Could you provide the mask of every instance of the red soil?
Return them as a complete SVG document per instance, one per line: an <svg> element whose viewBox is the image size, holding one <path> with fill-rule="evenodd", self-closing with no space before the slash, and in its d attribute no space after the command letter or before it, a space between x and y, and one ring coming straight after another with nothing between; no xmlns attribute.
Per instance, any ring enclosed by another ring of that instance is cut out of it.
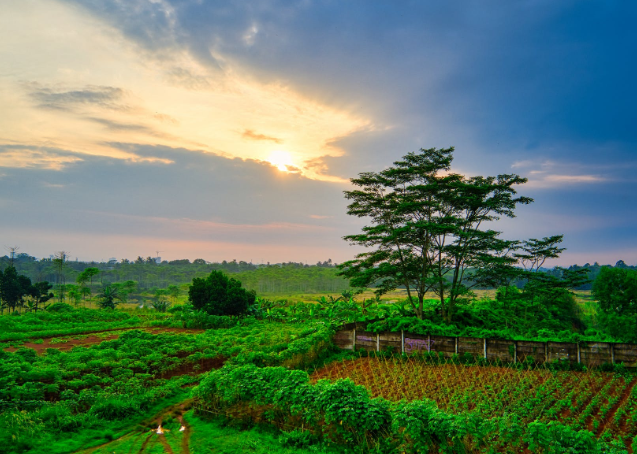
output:
<svg viewBox="0 0 637 454"><path fill-rule="evenodd" d="M57 336L49 338L43 338L44 343L25 342L21 347L34 349L38 355L42 354L49 348L54 348L63 351L68 351L75 347L96 345L106 341L117 339L120 334L115 334L104 337L98 337L97 334L112 331L125 331L139 329L154 334L166 333L170 332L175 333L186 333L197 334L205 331L204 330L179 328L157 327L152 328L128 328L122 329L97 331L79 339L73 339L74 335L64 336ZM61 343L51 343L52 339L66 338L68 338L67 342ZM8 352L15 352L18 348L12 347L3 349ZM78 337L81 335L75 335Z"/></svg>

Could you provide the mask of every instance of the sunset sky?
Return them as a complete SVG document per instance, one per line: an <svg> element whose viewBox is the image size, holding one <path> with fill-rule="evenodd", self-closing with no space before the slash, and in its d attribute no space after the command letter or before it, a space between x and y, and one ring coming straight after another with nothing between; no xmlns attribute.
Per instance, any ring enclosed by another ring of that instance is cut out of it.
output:
<svg viewBox="0 0 637 454"><path fill-rule="evenodd" d="M348 246L342 237L359 231L364 221L347 216L343 192L359 172L380 170L405 154L423 148L456 146L453 170L470 176L518 173L530 180L517 190L536 202L518 209L516 218L495 225L507 239L526 239L564 233L567 250L555 264L637 262L637 26L637 7L626 1L353 1L61 0L1 0L0 9L0 247L20 246L20 251L42 258L62 249L84 261L159 256L165 259L245 260L255 262L346 260L361 250Z"/></svg>

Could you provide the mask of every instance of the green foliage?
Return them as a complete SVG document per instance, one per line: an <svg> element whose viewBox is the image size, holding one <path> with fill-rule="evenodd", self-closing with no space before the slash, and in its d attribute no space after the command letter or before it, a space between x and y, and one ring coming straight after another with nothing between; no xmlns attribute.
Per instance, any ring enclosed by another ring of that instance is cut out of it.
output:
<svg viewBox="0 0 637 454"><path fill-rule="evenodd" d="M506 255L515 248L516 242L498 239L499 232L481 229L481 225L496 220L501 216L514 217L513 212L517 204L527 204L534 201L527 197L516 197L514 186L528 181L516 175L499 175L495 177L467 177L449 172L454 148L440 149L431 148L410 153L381 172L366 172L350 180L357 189L344 192L349 201L348 214L371 219L371 226L364 227L362 233L344 237L352 243L374 249L357 255L356 259L340 264L341 274L349 278L352 286L363 287L377 286L377 294L381 295L400 286L406 288L409 302L418 318L423 318L423 302L426 292L431 291L438 295L443 316L450 321L455 313L455 307L465 299L470 289L485 280L485 276L471 280L471 269L489 269L489 282L505 271L513 271L516 260Z"/></svg>
<svg viewBox="0 0 637 454"><path fill-rule="evenodd" d="M196 310L202 310L212 315L240 315L245 313L250 306L254 305L256 298L255 292L247 290L241 287L241 282L233 278L229 278L222 272L218 271L214 271L205 279L195 278L189 290L189 302L193 305Z"/></svg>
<svg viewBox="0 0 637 454"><path fill-rule="evenodd" d="M14 353L0 352L0 418L13 414L20 416L22 427L36 427L35 435L12 445L8 452L23 452L33 446L36 452L60 452L60 445L53 450L50 442L61 443L66 439L81 440L92 430L99 432L98 441L110 433L116 438L121 422L137 418L162 401L178 396L185 399L183 388L198 379L190 374L205 372L209 367L220 367L225 361L248 364L253 360L262 364L301 367L330 347L331 330L320 324L283 324L244 318L238 327L236 317L232 328L208 331L197 335L171 334L153 334L137 330L126 331L116 339L86 348L77 348L66 352L50 349L39 357L34 350L23 348ZM33 326L50 321L56 326L62 326L61 321L73 317L90 320L89 314L94 314L94 319L122 316L131 319L127 314L80 309L67 314L28 314L19 318L19 326L9 317L0 317L0 331L3 324L12 328ZM13 433L0 427L0 443ZM73 441L74 450L78 449L79 445Z"/></svg>
<svg viewBox="0 0 637 454"><path fill-rule="evenodd" d="M115 309L115 306L121 302L122 302L122 296L119 287L112 285L107 284L103 287L101 292L97 296L98 300L98 305L103 309Z"/></svg>
<svg viewBox="0 0 637 454"><path fill-rule="evenodd" d="M532 453L579 453L626 452L609 444L599 441L588 431L579 431L558 423L534 421L525 428L516 415L487 418L472 413L454 414L442 412L432 400L390 402L380 398L371 398L365 388L356 385L349 379L334 381L320 380L314 385L310 384L306 373L282 368L257 368L253 364L240 367L227 367L210 373L193 392L196 408L203 414L210 412L246 421L265 420L277 426L285 426L288 431L294 427L293 436L285 435L283 440L318 440L344 445L360 452L417 453L430 452L453 453L476 452L506 452L518 452L515 447L522 449L526 443Z"/></svg>
<svg viewBox="0 0 637 454"><path fill-rule="evenodd" d="M612 313L620 315L633 315L637 314L637 272L626 268L618 268L602 267L598 275L593 284L592 292L593 296L597 299L602 310L607 313Z"/></svg>
<svg viewBox="0 0 637 454"><path fill-rule="evenodd" d="M47 311L53 313L64 313L73 312L74 308L70 305L65 303L57 302L47 307Z"/></svg>

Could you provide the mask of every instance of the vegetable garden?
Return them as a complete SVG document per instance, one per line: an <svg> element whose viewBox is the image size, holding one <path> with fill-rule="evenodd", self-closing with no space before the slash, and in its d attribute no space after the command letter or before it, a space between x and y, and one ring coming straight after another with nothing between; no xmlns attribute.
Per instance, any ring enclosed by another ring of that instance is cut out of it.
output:
<svg viewBox="0 0 637 454"><path fill-rule="evenodd" d="M391 401L433 399L441 410L455 414L471 412L487 418L517 415L521 423L560 421L576 430L587 430L605 440L620 439L630 446L637 433L637 379L631 374L619 374L592 370L583 372L552 371L541 366L532 366L528 369L471 365L448 362L438 364L426 362L417 357L399 357L379 355L335 362L315 372L311 378L314 383L323 378L331 381L347 378L369 390L372 397L382 397Z"/></svg>

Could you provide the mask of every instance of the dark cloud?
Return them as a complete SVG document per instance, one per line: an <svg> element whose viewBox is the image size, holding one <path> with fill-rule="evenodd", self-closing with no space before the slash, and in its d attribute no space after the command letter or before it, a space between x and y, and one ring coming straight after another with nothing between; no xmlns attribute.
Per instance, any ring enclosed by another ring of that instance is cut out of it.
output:
<svg viewBox="0 0 637 454"><path fill-rule="evenodd" d="M75 111L78 107L90 105L105 109L121 111L127 111L131 108L122 102L125 93L123 89L117 87L88 85L79 90L66 90L43 86L35 83L25 84L29 96L37 103L39 108L67 111Z"/></svg>
<svg viewBox="0 0 637 454"><path fill-rule="evenodd" d="M256 133L253 130L245 129L241 135L244 138L252 140L263 141L271 141L275 143L279 144L283 142L283 140L278 138L262 134Z"/></svg>

